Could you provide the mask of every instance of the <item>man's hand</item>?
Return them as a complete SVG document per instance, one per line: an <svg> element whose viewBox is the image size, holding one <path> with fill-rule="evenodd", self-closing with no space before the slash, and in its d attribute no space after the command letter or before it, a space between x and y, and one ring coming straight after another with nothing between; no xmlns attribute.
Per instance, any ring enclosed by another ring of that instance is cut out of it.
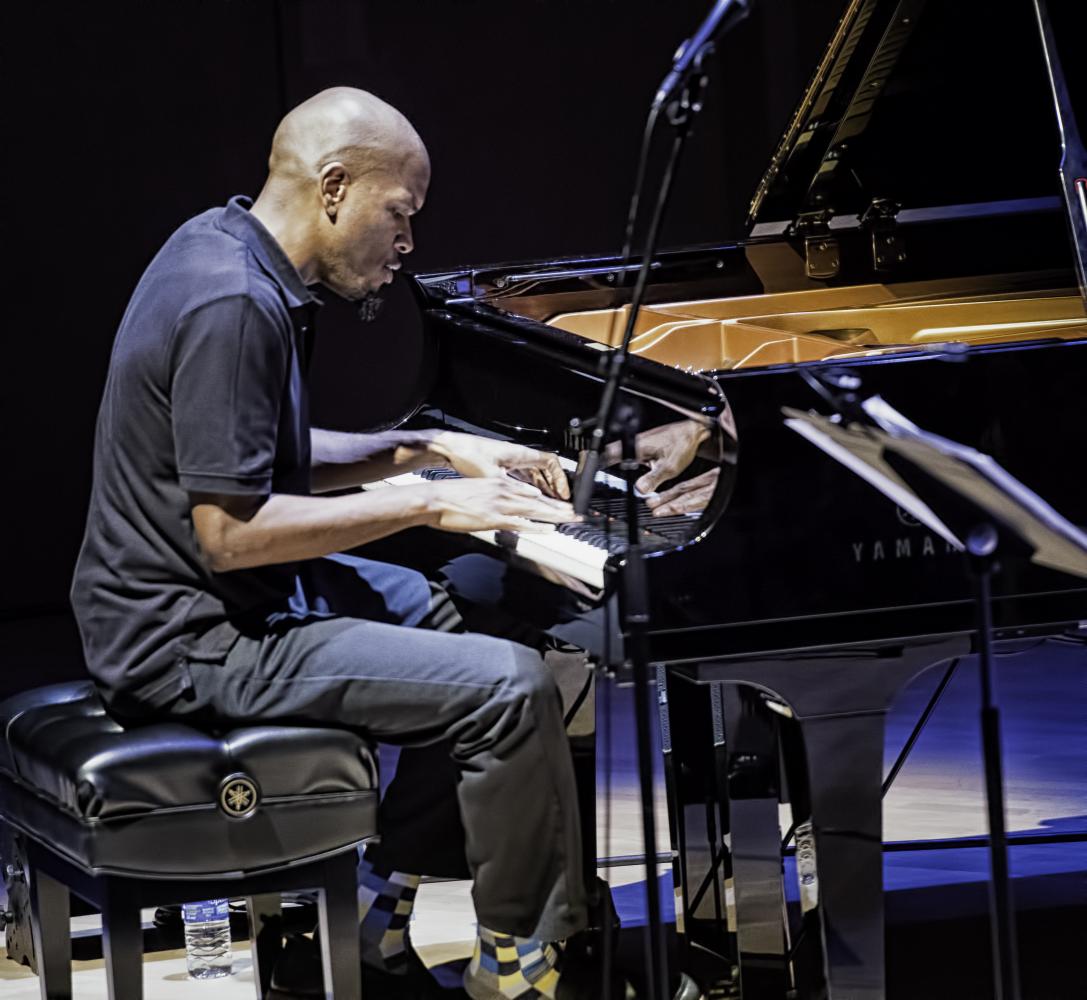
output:
<svg viewBox="0 0 1087 1000"><path fill-rule="evenodd" d="M683 481L671 488L653 496L648 497L646 502L654 517L659 517L700 512L706 508L717 484L720 469L714 468L688 480Z"/></svg>
<svg viewBox="0 0 1087 1000"><path fill-rule="evenodd" d="M570 493L567 477L556 456L519 445L468 434L453 432L441 432L428 445L428 450L439 456L462 476L474 478L492 477L509 481L511 477L523 480L548 497L569 499Z"/></svg>
<svg viewBox="0 0 1087 1000"><path fill-rule="evenodd" d="M487 530L507 530L525 532L553 531L553 524L575 521L577 518L570 504L546 496L534 486L508 477L496 478L491 477L439 481L429 484L429 505L438 515L432 526L448 531L462 533ZM408 486L403 489L416 490L424 487Z"/></svg>
<svg viewBox="0 0 1087 1000"><path fill-rule="evenodd" d="M651 494L657 491L658 486L676 477L686 469L694 459L701 444L709 438L710 430L697 420L682 420L645 431L638 435L636 443L636 456L639 463L648 465L650 470L636 481L636 489L643 494ZM616 441L608 445L603 454L603 467L614 466L621 461L621 442Z"/></svg>

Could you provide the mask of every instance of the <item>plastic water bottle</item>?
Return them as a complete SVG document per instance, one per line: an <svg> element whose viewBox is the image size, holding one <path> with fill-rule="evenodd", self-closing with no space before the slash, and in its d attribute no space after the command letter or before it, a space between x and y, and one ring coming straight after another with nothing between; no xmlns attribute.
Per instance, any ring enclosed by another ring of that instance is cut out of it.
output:
<svg viewBox="0 0 1087 1000"><path fill-rule="evenodd" d="M819 890L815 841L812 822L808 820L797 825L795 831L795 856L801 908L802 913L807 913L817 907L819 899Z"/></svg>
<svg viewBox="0 0 1087 1000"><path fill-rule="evenodd" d="M232 959L229 917L229 902L226 898L207 901L183 904L182 908L185 936L187 970L190 977L196 979L209 979L229 976L232 971Z"/></svg>

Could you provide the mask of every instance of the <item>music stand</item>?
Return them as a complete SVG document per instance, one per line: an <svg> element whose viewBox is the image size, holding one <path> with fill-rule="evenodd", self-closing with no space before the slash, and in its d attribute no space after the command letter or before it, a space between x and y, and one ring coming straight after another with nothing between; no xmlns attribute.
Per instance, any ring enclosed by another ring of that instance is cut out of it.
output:
<svg viewBox="0 0 1087 1000"><path fill-rule="evenodd" d="M994 974L997 1000L1019 1000L1015 927L1007 855L999 718L993 683L992 614L991 584L1000 550L1020 550L1037 564L1087 579L1087 535L986 455L966 446L920 429L877 395L860 402L853 396L846 401L845 411L856 419L846 422L840 413L832 418L784 407L785 424L851 470L967 556L973 577L977 614L979 671L981 684L981 723L989 834L991 876L990 889Z"/></svg>

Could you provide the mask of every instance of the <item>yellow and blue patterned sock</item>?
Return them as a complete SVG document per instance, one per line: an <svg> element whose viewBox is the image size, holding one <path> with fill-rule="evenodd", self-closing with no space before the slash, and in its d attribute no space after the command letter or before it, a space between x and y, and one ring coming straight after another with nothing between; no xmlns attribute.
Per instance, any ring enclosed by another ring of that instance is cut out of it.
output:
<svg viewBox="0 0 1087 1000"><path fill-rule="evenodd" d="M379 868L364 857L360 861L358 871L359 889L360 944L363 962L370 967L392 974L406 974L408 965L408 950L407 931L420 881L420 876Z"/></svg>
<svg viewBox="0 0 1087 1000"><path fill-rule="evenodd" d="M464 988L473 1000L555 1000L560 976L559 962L560 952L555 946L535 939L497 933L480 925L472 958L464 976Z"/></svg>

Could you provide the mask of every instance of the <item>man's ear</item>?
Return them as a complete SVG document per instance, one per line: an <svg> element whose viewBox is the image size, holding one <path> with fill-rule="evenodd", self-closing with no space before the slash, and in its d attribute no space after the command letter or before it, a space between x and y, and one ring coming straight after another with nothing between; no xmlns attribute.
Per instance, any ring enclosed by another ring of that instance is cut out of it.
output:
<svg viewBox="0 0 1087 1000"><path fill-rule="evenodd" d="M330 221L335 223L338 209L345 196L347 187L350 182L350 176L345 166L340 161L334 161L324 166L321 170L319 176L319 183L322 206Z"/></svg>

